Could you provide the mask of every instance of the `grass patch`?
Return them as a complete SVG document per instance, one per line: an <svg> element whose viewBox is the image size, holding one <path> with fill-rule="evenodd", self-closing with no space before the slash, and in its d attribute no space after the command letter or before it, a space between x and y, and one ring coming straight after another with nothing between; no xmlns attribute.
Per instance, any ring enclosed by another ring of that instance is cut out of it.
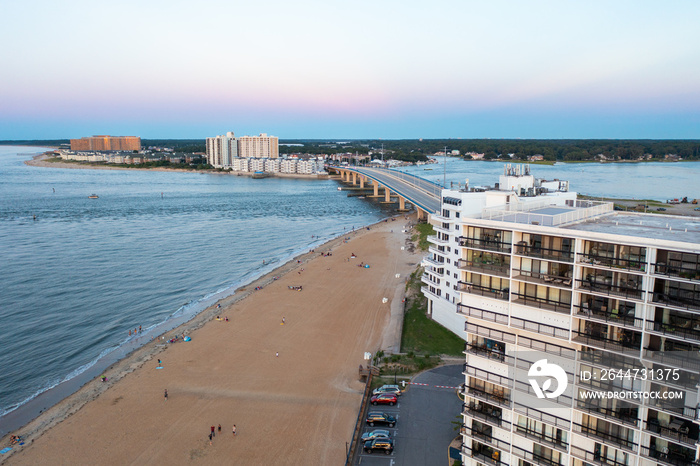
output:
<svg viewBox="0 0 700 466"><path fill-rule="evenodd" d="M464 346L464 340L459 337L443 326L427 317L427 299L420 291L420 276L422 272L420 268L412 274L407 286L409 290L404 318L401 347L403 353L416 353L432 355L437 355L441 354L457 356L461 356Z"/></svg>
<svg viewBox="0 0 700 466"><path fill-rule="evenodd" d="M427 237L431 235L436 235L432 225L428 223L420 223L414 226L414 230L417 232L413 234L411 239L413 242L417 242L419 248L423 251L427 251L429 246L428 242Z"/></svg>

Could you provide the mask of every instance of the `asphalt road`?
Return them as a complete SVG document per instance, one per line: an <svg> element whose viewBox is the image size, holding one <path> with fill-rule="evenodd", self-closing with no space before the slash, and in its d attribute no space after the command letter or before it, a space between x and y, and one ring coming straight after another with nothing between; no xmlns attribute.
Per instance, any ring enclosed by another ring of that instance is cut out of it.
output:
<svg viewBox="0 0 700 466"><path fill-rule="evenodd" d="M440 196L441 188L433 183L414 176L395 171L370 168L353 167L352 169L358 172L369 176L388 186L390 190L401 194L414 204L419 206L429 213L434 213L440 209Z"/></svg>
<svg viewBox="0 0 700 466"><path fill-rule="evenodd" d="M459 434L452 421L461 423L461 401L456 394L457 388L437 388L437 386L457 387L464 382L463 365L451 365L439 367L423 373L416 377L413 382L427 384L426 386L410 385L406 392L399 398L399 402L395 407L383 406L370 406L369 410L386 412L397 417L397 424L393 429L382 426L369 427L365 425L363 432L368 432L377 429L385 429L390 431L395 440L395 450L390 456L380 453L368 454L362 451L362 445L357 445L358 451L356 465L371 466L392 466L396 465L417 466L447 464L449 443Z"/></svg>

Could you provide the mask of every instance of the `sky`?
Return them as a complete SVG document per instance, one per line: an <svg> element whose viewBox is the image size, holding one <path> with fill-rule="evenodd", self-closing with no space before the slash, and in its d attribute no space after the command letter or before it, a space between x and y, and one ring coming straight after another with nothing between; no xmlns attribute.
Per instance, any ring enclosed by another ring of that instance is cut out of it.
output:
<svg viewBox="0 0 700 466"><path fill-rule="evenodd" d="M268 133L284 139L425 138L597 138L700 139L700 42L697 24L700 13L700 1L594 0L490 0L397 1L275 0L240 1L122 0L116 3L91 0L0 0L0 140L74 138L97 134L132 135L147 138L203 138L233 131L238 135Z"/></svg>

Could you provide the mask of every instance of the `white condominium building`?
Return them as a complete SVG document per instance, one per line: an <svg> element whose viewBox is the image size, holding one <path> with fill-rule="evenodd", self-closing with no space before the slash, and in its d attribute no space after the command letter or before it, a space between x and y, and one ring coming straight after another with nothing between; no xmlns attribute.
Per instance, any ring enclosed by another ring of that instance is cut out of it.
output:
<svg viewBox="0 0 700 466"><path fill-rule="evenodd" d="M699 465L700 397L700 221L695 218L614 211L612 204L578 199L565 182L536 180L526 167L507 167L496 189L443 189L440 213L431 218L437 234L430 238L429 256L424 259L423 292L428 299L428 314L466 340L466 354L461 455L464 465L528 466L589 465L614 466Z"/></svg>
<svg viewBox="0 0 700 466"><path fill-rule="evenodd" d="M217 168L228 168L232 166L233 159L239 156L238 143L236 138L233 132L227 132L226 135L222 135L210 138L206 138L206 156L209 164Z"/></svg>
<svg viewBox="0 0 700 466"><path fill-rule="evenodd" d="M238 139L239 156L246 158L279 158L279 149L278 138L274 136L269 136L265 133L262 133L258 136L243 136Z"/></svg>

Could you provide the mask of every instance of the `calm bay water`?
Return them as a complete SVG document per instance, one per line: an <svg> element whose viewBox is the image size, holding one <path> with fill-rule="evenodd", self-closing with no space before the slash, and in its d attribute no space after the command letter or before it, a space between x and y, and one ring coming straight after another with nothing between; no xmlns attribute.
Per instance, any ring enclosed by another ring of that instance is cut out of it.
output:
<svg viewBox="0 0 700 466"><path fill-rule="evenodd" d="M374 222L387 215L377 204L349 197L336 189L335 181L271 178L261 180L225 175L149 171L85 170L30 167L23 164L32 148L0 147L0 326L3 330L0 347L0 415L56 383L83 370L100 355L119 348L129 340L128 331L141 325L145 330L182 314L191 314L209 302L205 298L251 280L323 240L342 234L344 230ZM95 192L100 199L87 198Z"/></svg>
<svg viewBox="0 0 700 466"><path fill-rule="evenodd" d="M0 146L0 327L4 330L0 345L0 415L27 401L38 393L80 373L106 353L118 354L133 344L127 333L140 325L146 330L185 319L237 287L268 271L295 255L352 227L373 223L389 213L377 203L345 196L334 181L270 178L261 180L225 175L148 171L84 170L30 167L22 163L37 149ZM572 190L595 196L664 199L678 197L700 198L700 164L695 163L647 164L610 164L532 165L536 177L569 179ZM447 182L463 182L468 177L472 186L493 184L504 169L502 163L466 162L451 158L447 162ZM406 168L409 172L442 183L443 164ZM94 192L100 199L87 199Z"/></svg>
<svg viewBox="0 0 700 466"><path fill-rule="evenodd" d="M657 163L588 163L545 165L531 165L531 172L537 178L570 180L570 190L583 194L597 197L651 199L663 201L669 199L687 197L691 199L700 198L700 162L685 162ZM412 166L401 170L442 184L444 171L447 185L451 182L464 184L466 178L469 178L470 186L493 186L503 172L504 163L480 161L463 161L458 158L447 157L446 171L443 165L444 157L436 157L441 163L424 166Z"/></svg>

